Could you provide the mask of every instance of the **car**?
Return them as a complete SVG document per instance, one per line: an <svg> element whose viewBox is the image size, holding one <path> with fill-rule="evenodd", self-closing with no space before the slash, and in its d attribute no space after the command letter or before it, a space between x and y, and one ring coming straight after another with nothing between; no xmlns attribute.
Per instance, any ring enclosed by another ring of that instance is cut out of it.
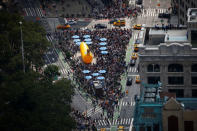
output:
<svg viewBox="0 0 197 131"><path fill-rule="evenodd" d="M114 24L114 22L119 21L117 19L113 19L109 21L108 24Z"/></svg>
<svg viewBox="0 0 197 131"><path fill-rule="evenodd" d="M125 20L120 20L116 21L112 24L115 26L125 26L125 22L126 24Z"/></svg>
<svg viewBox="0 0 197 131"><path fill-rule="evenodd" d="M73 25L77 23L75 20L69 20L68 23L69 25Z"/></svg>
<svg viewBox="0 0 197 131"><path fill-rule="evenodd" d="M59 25L55 28L60 29L69 29L71 26L68 24L64 25Z"/></svg>
<svg viewBox="0 0 197 131"><path fill-rule="evenodd" d="M138 56L138 54L136 53L132 53L132 57L131 58L136 60Z"/></svg>
<svg viewBox="0 0 197 131"><path fill-rule="evenodd" d="M103 29L108 27L104 24L96 24L94 28L99 29Z"/></svg>
<svg viewBox="0 0 197 131"><path fill-rule="evenodd" d="M136 3L139 5L141 5L143 1L141 0L136 0Z"/></svg>
<svg viewBox="0 0 197 131"><path fill-rule="evenodd" d="M140 44L142 42L138 39L136 39L135 44Z"/></svg>
<svg viewBox="0 0 197 131"><path fill-rule="evenodd" d="M106 128L101 128L101 130L99 131L106 131Z"/></svg>
<svg viewBox="0 0 197 131"><path fill-rule="evenodd" d="M140 83L140 76L138 76L140 75L136 76L136 83Z"/></svg>
<svg viewBox="0 0 197 131"><path fill-rule="evenodd" d="M161 18L170 18L171 15L168 13L159 13L158 17Z"/></svg>
<svg viewBox="0 0 197 131"><path fill-rule="evenodd" d="M137 52L138 52L139 49L138 44L134 44L134 51Z"/></svg>
<svg viewBox="0 0 197 131"><path fill-rule="evenodd" d="M133 29L137 30L141 30L142 26L141 24L137 24L133 26Z"/></svg>
<svg viewBox="0 0 197 131"><path fill-rule="evenodd" d="M127 86L131 86L132 84L132 79L133 81L132 77L127 77L127 81L126 84Z"/></svg>
<svg viewBox="0 0 197 131"><path fill-rule="evenodd" d="M136 60L135 59L131 59L130 62L130 66L135 66Z"/></svg>
<svg viewBox="0 0 197 131"><path fill-rule="evenodd" d="M119 126L118 129L118 131L124 131L124 126Z"/></svg>

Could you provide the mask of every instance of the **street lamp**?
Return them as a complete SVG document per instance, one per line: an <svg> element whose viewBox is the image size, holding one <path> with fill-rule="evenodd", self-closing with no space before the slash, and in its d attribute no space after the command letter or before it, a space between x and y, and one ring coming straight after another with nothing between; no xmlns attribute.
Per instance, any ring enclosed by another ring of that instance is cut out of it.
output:
<svg viewBox="0 0 197 131"><path fill-rule="evenodd" d="M25 70L24 57L24 49L23 42L22 29L22 22L20 20L19 25L20 23L21 36L21 45L22 57L23 67L23 71L25 74Z"/></svg>

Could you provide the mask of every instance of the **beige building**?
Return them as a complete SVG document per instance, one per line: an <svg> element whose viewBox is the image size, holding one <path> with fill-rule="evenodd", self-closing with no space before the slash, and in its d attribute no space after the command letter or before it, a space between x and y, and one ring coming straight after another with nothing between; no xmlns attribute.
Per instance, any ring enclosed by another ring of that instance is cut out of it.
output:
<svg viewBox="0 0 197 131"><path fill-rule="evenodd" d="M178 20L179 24L186 25L187 25L187 12L188 8L197 8L197 0L172 0L171 3L172 8L172 12L178 15Z"/></svg>
<svg viewBox="0 0 197 131"><path fill-rule="evenodd" d="M162 111L162 119L163 131L197 131L197 107L195 107L194 102L195 104L197 99L193 100L194 99L188 99L190 100L184 99L180 100L180 102L173 98L170 98L164 105Z"/></svg>

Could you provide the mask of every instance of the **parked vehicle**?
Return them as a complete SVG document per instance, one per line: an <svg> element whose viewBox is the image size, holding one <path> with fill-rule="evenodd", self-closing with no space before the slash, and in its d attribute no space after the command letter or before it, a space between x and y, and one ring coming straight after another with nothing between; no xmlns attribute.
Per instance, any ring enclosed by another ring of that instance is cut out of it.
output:
<svg viewBox="0 0 197 131"><path fill-rule="evenodd" d="M141 24L137 24L133 26L133 29L137 30L141 30L142 26Z"/></svg>
<svg viewBox="0 0 197 131"><path fill-rule="evenodd" d="M131 59L130 62L130 66L135 66L136 62L136 60L135 59Z"/></svg>
<svg viewBox="0 0 197 131"><path fill-rule="evenodd" d="M60 29L69 29L71 26L68 24L64 25L59 25L55 28Z"/></svg>
<svg viewBox="0 0 197 131"><path fill-rule="evenodd" d="M96 24L94 28L99 29L103 29L108 27L104 24Z"/></svg>
<svg viewBox="0 0 197 131"><path fill-rule="evenodd" d="M117 21L116 21L112 24L115 26L125 26L126 23L125 20L119 20Z"/></svg>
<svg viewBox="0 0 197 131"><path fill-rule="evenodd" d="M132 77L127 77L127 81L126 84L127 86L131 86L132 84L132 79L133 81Z"/></svg>
<svg viewBox="0 0 197 131"><path fill-rule="evenodd" d="M159 13L158 17L161 18L170 18L171 15L168 13Z"/></svg>
<svg viewBox="0 0 197 131"><path fill-rule="evenodd" d="M114 24L114 22L119 21L117 19L113 19L109 21L108 24Z"/></svg>

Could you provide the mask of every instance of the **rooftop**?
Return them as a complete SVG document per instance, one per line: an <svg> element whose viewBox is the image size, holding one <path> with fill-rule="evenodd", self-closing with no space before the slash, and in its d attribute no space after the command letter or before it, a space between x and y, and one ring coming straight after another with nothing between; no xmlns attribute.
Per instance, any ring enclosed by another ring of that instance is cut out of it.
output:
<svg viewBox="0 0 197 131"><path fill-rule="evenodd" d="M188 21L189 22L197 22L197 8L189 8L187 13Z"/></svg>
<svg viewBox="0 0 197 131"><path fill-rule="evenodd" d="M184 104L184 108L186 109L193 110L197 110L197 98L176 98L177 101Z"/></svg>
<svg viewBox="0 0 197 131"><path fill-rule="evenodd" d="M151 41L150 39L147 45L147 46L151 45L152 46L153 44L153 48L155 45L159 45L161 43L173 43L175 42L180 43L184 43L188 42L188 33L186 29L177 30L173 29L169 30L155 29L150 29L149 34L149 39L151 36Z"/></svg>

